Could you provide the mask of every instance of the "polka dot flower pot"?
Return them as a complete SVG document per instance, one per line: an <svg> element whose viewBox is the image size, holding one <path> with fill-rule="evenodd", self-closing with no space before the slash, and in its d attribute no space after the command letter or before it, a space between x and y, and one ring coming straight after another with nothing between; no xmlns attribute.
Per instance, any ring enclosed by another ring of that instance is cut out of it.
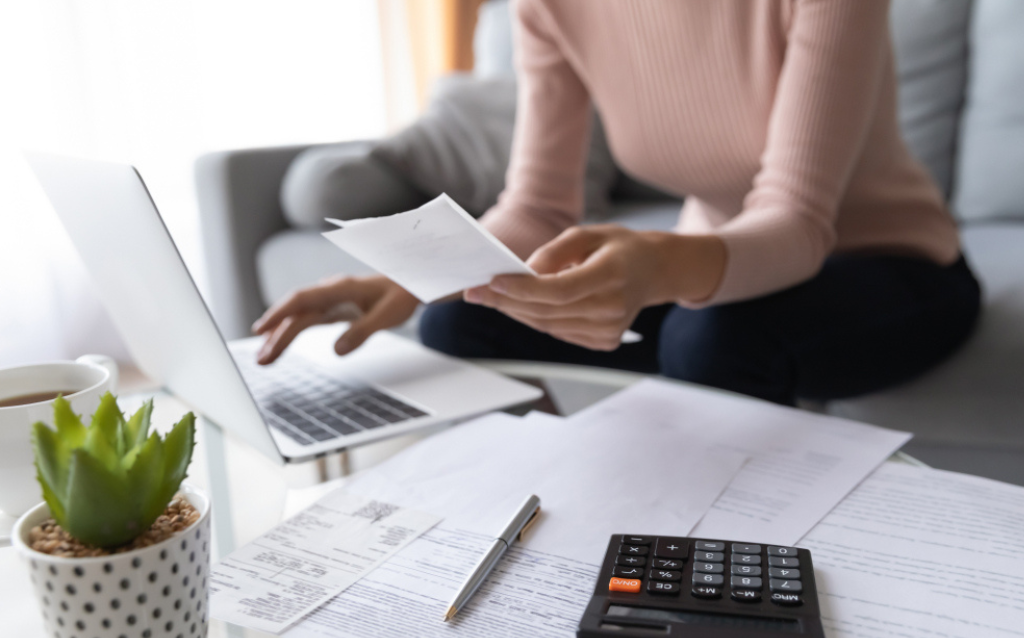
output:
<svg viewBox="0 0 1024 638"><path fill-rule="evenodd" d="M206 496L193 488L182 486L180 492L201 514L199 520L187 529L158 544L113 556L86 558L61 558L34 551L27 545L30 530L51 516L44 502L19 518L12 535L13 543L27 563L46 627L46 636L56 638L190 638L206 636L208 621L208 579L210 564L210 502Z"/></svg>

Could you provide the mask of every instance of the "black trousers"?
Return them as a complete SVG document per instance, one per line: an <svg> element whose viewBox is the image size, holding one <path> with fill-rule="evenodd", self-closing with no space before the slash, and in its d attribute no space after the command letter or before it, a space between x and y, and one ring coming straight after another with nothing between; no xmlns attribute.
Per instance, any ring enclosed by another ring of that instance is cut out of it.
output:
<svg viewBox="0 0 1024 638"><path fill-rule="evenodd" d="M638 344L625 344L611 352L600 352L569 344L528 327L492 309L457 301L429 307L421 320L420 333L424 344L451 355L470 358L500 358L581 364L660 374L673 378L729 390L791 406L797 399L826 400L857 396L900 384L925 372L955 351L970 336L980 310L980 288L964 259L945 267L921 259L894 256L836 255L829 258L818 275L805 283L755 299L692 311L674 304L645 308L631 327L645 338Z"/></svg>

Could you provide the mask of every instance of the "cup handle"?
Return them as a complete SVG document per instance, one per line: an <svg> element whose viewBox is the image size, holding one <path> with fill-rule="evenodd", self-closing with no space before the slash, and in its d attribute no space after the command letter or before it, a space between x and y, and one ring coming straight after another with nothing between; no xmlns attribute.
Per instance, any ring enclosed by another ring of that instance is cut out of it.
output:
<svg viewBox="0 0 1024 638"><path fill-rule="evenodd" d="M78 358L75 362L101 367L107 370L109 374L110 386L110 391L116 394L119 381L119 370L116 361L110 357L103 355L97 355L85 355Z"/></svg>

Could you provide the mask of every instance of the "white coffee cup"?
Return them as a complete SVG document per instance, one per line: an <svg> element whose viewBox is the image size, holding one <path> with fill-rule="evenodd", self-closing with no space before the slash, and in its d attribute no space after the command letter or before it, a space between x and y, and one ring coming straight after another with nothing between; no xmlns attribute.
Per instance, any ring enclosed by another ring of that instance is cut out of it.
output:
<svg viewBox="0 0 1024 638"><path fill-rule="evenodd" d="M0 369L0 403L11 398L50 392L64 392L74 412L83 418L83 423L88 424L102 397L108 391L115 392L118 381L118 369L114 360L102 355L87 355L73 361L34 364ZM36 479L30 435L32 425L39 420L53 427L53 399L44 401L0 408L0 511L15 518L42 501L41 488Z"/></svg>

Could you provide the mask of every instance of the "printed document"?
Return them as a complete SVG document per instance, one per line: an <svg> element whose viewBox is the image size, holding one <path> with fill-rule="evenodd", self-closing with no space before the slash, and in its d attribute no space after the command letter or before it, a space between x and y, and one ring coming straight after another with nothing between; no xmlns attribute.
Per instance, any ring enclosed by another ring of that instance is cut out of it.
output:
<svg viewBox="0 0 1024 638"><path fill-rule="evenodd" d="M439 522L436 516L339 491L335 491L254 541L236 551L212 568L210 579L210 611L212 617L247 627L278 634L300 618L357 581Z"/></svg>
<svg viewBox="0 0 1024 638"><path fill-rule="evenodd" d="M650 534L685 535L700 519L741 468L747 454L726 449L712 450L676 427L646 422L643 427L629 427L629 421L596 426L537 414L521 418L497 413L457 426L414 445L346 483L347 490L370 498L423 509L445 517L445 527L497 535L529 493L541 498L541 515L525 537L523 547L576 561L600 561L611 535L635 528Z"/></svg>
<svg viewBox="0 0 1024 638"><path fill-rule="evenodd" d="M527 265L485 229L448 196L443 194L419 208L390 216L349 221L327 220L341 227L322 235L343 250L400 285L425 304L469 288L488 284L494 276L502 274L536 274Z"/></svg>
<svg viewBox="0 0 1024 638"><path fill-rule="evenodd" d="M741 540L791 546L825 516L853 488L910 438L910 434L779 406L747 398L652 379L642 381L572 416L569 420L576 423L617 424L621 429L632 423L675 429L681 439L704 439L716 450L731 450L751 456L749 461L693 531L692 536ZM628 428L629 433L642 428Z"/></svg>
<svg viewBox="0 0 1024 638"><path fill-rule="evenodd" d="M887 463L868 478L798 544L812 551L824 627L830 638L1007 638L1024 637L1024 488L986 479L931 469Z"/></svg>
<svg viewBox="0 0 1024 638"><path fill-rule="evenodd" d="M344 251L400 285L424 303L430 303L469 288L488 284L494 276L505 274L537 274L531 268L488 231L446 194L443 194L417 209L384 217L343 221L332 219L326 220L341 228L322 235ZM621 337L622 343L636 343L642 340L642 335L628 329Z"/></svg>
<svg viewBox="0 0 1024 638"><path fill-rule="evenodd" d="M447 528L447 521L425 534L389 561L302 620L286 633L286 638L404 638L408 637L437 638L459 635L493 638L564 638L572 636L591 596L604 552L582 563L526 548L514 543L495 569L463 610L448 624L442 621L445 611L464 580L493 540L494 536Z"/></svg>

